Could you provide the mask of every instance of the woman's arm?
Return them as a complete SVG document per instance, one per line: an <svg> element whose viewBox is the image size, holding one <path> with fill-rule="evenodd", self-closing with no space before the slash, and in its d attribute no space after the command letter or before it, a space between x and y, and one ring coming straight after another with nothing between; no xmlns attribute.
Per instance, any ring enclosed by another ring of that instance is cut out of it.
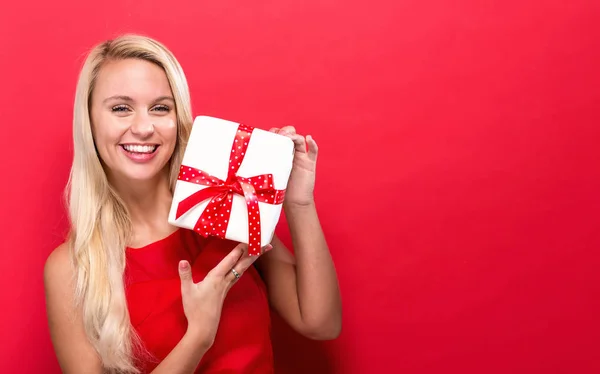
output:
<svg viewBox="0 0 600 374"><path fill-rule="evenodd" d="M294 256L276 236L272 241L273 249L262 256L257 263L267 285L270 302L274 308L290 326L303 335L312 339L321 340L335 339L340 334L342 322L341 300L335 268L318 219L315 204L301 207L290 207L285 210L292 238Z"/></svg>
<svg viewBox="0 0 600 374"><path fill-rule="evenodd" d="M203 356L210 347L210 345L204 344L202 342L207 339L201 334L188 330L184 336L169 354L150 374L175 374L194 373Z"/></svg>
<svg viewBox="0 0 600 374"><path fill-rule="evenodd" d="M274 249L259 259L258 267L264 278L268 289L270 302L277 311L292 327L305 336L315 339L332 339L337 337L341 330L341 298L335 269L319 220L313 196L318 148L316 142L309 136L298 135L293 127L289 126L270 130L291 138L295 145L294 162L285 197L284 208L290 231L295 257L276 236L272 242Z"/></svg>

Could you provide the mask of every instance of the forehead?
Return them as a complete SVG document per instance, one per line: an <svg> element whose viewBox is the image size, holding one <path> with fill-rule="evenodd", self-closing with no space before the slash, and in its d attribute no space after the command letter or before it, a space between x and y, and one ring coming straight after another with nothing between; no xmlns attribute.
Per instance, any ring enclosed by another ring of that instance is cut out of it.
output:
<svg viewBox="0 0 600 374"><path fill-rule="evenodd" d="M94 90L94 99L101 99L115 95L122 95L129 96L137 100L152 100L159 96L172 96L169 82L163 69L155 64L144 60L136 59L126 59L124 60L110 61L106 63L100 68Z"/></svg>

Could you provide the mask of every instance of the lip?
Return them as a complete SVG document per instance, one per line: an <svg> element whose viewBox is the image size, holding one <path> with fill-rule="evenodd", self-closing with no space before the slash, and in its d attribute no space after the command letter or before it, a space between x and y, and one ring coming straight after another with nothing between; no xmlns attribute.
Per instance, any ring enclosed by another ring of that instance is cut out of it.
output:
<svg viewBox="0 0 600 374"><path fill-rule="evenodd" d="M146 143L123 143L119 144L119 148L122 153L131 160L137 163L144 163L148 162L154 158L159 151L161 145ZM156 149L151 153L134 153L127 151L124 147L125 145L156 146Z"/></svg>
<svg viewBox="0 0 600 374"><path fill-rule="evenodd" d="M145 146L158 146L158 144L156 143L131 143L127 142L129 143L119 143L120 146L132 145Z"/></svg>

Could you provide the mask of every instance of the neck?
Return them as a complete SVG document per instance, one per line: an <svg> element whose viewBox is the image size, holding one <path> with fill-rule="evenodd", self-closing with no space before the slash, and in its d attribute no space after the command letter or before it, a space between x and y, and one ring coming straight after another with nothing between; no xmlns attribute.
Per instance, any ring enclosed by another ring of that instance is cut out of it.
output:
<svg viewBox="0 0 600 374"><path fill-rule="evenodd" d="M140 229L144 231L148 229L161 231L167 224L167 219L172 199L172 195L169 186L168 170L165 170L151 180L141 181L122 180L114 178L111 183L125 204L129 212L134 231L138 231Z"/></svg>

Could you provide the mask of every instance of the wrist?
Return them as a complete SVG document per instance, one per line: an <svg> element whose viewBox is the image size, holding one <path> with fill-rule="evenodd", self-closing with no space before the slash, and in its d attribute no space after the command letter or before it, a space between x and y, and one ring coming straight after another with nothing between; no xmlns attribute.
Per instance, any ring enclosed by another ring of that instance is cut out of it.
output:
<svg viewBox="0 0 600 374"><path fill-rule="evenodd" d="M210 338L209 334L201 329L193 328L188 326L188 328L183 338L195 347L199 348L203 355L212 345L215 340Z"/></svg>

